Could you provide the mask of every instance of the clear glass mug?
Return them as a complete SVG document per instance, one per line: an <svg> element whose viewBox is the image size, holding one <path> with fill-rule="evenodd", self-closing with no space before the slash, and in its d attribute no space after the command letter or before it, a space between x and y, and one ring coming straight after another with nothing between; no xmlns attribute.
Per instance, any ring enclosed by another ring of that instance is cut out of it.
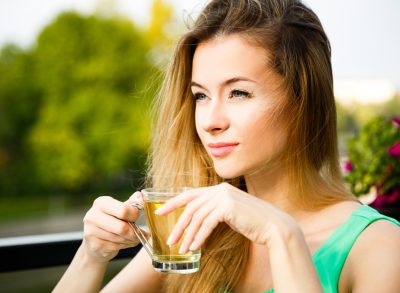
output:
<svg viewBox="0 0 400 293"><path fill-rule="evenodd" d="M143 197L146 220L151 235L152 245L139 228L135 223L129 223L145 249L151 258L153 266L156 271L171 273L187 274L197 272L199 268L201 253L200 249L195 251L190 251L185 254L180 254L179 249L183 236L178 243L170 246L166 244L168 238L185 207L181 207L172 212L167 215L157 215L153 212L163 205L166 201L188 189L189 188L167 189L157 189L149 188L141 191ZM132 204L141 209L143 207Z"/></svg>

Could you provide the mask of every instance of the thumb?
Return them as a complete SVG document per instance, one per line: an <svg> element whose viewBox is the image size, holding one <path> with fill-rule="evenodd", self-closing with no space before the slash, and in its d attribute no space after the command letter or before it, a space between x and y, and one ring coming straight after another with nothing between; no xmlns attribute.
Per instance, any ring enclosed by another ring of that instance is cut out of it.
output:
<svg viewBox="0 0 400 293"><path fill-rule="evenodd" d="M127 221L134 222L139 218L140 214L140 210L142 210L144 205L143 199L141 199L141 194L140 192L136 192L132 195L131 195L129 199L122 203L125 207L126 215L125 213L124 220Z"/></svg>
<svg viewBox="0 0 400 293"><path fill-rule="evenodd" d="M137 208L138 210L142 210L144 206L144 202L142 194L138 191L135 192L135 193L130 196L130 197L125 203L129 205L130 206Z"/></svg>

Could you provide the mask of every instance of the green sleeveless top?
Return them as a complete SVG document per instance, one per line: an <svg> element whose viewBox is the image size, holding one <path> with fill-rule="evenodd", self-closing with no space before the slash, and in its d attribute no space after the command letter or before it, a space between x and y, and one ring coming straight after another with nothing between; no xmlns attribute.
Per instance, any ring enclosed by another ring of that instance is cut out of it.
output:
<svg viewBox="0 0 400 293"><path fill-rule="evenodd" d="M400 226L400 223L394 219L381 214L369 206L363 205L356 209L351 215L346 222L340 225L320 248L312 256L324 293L338 293L338 288L339 278L346 259L353 245L361 233L372 223L378 220L388 220ZM263 293L273 293L273 289Z"/></svg>

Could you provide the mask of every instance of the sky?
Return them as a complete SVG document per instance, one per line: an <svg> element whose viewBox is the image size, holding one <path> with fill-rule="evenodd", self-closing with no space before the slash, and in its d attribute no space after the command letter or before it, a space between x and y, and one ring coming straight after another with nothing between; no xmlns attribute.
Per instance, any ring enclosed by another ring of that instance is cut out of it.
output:
<svg viewBox="0 0 400 293"><path fill-rule="evenodd" d="M335 80L335 90L341 98L350 99L360 96L365 100L372 101L386 98L400 89L400 0L308 0L306 2L318 15L326 31L332 45L332 61ZM37 35L45 25L52 21L57 14L65 10L77 10L84 13L92 12L97 2L102 0L0 0L0 46L8 42L12 42L24 47L32 45ZM138 24L145 25L149 17L152 0L114 0L120 12L130 17ZM196 15L205 4L207 0L164 0L173 4L176 8L177 17L183 21L188 14Z"/></svg>

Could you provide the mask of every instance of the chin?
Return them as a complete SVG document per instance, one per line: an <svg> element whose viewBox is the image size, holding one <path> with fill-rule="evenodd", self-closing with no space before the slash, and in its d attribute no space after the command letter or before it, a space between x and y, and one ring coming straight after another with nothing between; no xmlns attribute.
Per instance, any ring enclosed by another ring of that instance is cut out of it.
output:
<svg viewBox="0 0 400 293"><path fill-rule="evenodd" d="M214 166L215 171L217 174L219 176L224 179L233 179L243 175L244 174L237 169L238 168L223 166Z"/></svg>

